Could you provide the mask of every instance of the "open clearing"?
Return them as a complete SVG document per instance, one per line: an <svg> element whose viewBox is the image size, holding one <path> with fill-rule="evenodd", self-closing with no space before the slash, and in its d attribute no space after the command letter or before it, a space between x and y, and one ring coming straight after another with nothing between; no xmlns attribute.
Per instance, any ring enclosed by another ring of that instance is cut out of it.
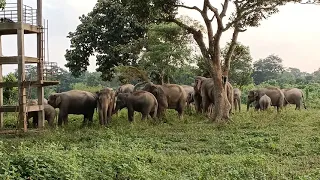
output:
<svg viewBox="0 0 320 180"><path fill-rule="evenodd" d="M306 110L296 111L291 107L278 114L272 109L268 112L256 112L252 111L237 113L232 117L232 122L226 124L210 123L204 117L196 115L185 115L183 121L178 120L176 112L167 113L167 123L156 123L150 120L142 122L138 113L135 117L135 122L131 124L127 121L126 110L121 112L118 117L114 116L110 128L99 127L97 120L97 115L95 115L95 125L87 128L80 128L82 116L69 116L69 127L53 130L49 130L39 133L29 133L25 135L0 135L0 179L8 179L21 177L35 179L186 179L320 179L320 120L320 110Z"/></svg>

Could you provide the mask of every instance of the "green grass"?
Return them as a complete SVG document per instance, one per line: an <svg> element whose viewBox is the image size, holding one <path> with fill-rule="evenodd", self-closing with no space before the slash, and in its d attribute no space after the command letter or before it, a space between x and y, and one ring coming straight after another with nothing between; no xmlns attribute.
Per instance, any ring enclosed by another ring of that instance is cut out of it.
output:
<svg viewBox="0 0 320 180"><path fill-rule="evenodd" d="M183 120L178 120L176 112L169 112L166 124L150 120L142 122L138 113L133 123L127 122L126 110L120 113L118 117L114 116L110 127L99 127L96 114L94 127L80 128L82 116L70 116L70 123L68 127L37 133L28 133L24 135L0 135L0 179L25 179L29 177L33 179L171 179L256 179L320 179L320 110L306 110L296 111L291 107L278 114L272 109L268 112L256 112L252 111L237 113L232 116L232 121L228 123L209 123L207 119L199 115L185 115ZM5 124L10 127L10 122L14 124L12 119Z"/></svg>

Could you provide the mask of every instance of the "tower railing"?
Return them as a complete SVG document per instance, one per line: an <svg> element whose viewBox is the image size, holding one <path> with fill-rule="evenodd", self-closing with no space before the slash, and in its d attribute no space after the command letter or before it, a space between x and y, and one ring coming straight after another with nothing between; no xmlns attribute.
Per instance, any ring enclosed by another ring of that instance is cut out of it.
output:
<svg viewBox="0 0 320 180"><path fill-rule="evenodd" d="M0 22L18 22L18 10L17 3L6 3L6 5L3 10L0 11ZM37 9L35 9L29 6L25 5L23 5L23 11L24 9L23 16L23 23L34 25L37 25Z"/></svg>

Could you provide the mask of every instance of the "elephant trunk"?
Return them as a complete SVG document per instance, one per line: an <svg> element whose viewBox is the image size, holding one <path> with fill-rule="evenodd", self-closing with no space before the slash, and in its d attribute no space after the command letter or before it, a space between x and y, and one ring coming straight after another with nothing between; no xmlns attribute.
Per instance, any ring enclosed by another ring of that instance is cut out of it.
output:
<svg viewBox="0 0 320 180"><path fill-rule="evenodd" d="M248 99L247 104L247 111L249 111L249 107L251 103Z"/></svg>

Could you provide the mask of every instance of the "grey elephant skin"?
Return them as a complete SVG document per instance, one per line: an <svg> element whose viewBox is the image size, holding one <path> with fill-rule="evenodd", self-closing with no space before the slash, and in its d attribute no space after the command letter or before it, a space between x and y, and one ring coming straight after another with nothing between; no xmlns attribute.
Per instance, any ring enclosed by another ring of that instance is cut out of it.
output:
<svg viewBox="0 0 320 180"><path fill-rule="evenodd" d="M99 121L100 125L107 125L110 123L112 114L114 110L115 100L115 93L113 89L111 88L106 88L96 92L96 93L98 101L97 105L99 117Z"/></svg>
<svg viewBox="0 0 320 180"><path fill-rule="evenodd" d="M132 93L134 89L134 85L130 84L123 84L125 85L121 85L116 91L116 95L119 93Z"/></svg>
<svg viewBox="0 0 320 180"><path fill-rule="evenodd" d="M94 111L97 105L96 95L90 92L83 91L79 90L70 90L72 91L68 91L60 93L54 93L49 96L48 100L48 104L55 108L59 108L58 122L58 126L60 126L64 123L65 125L68 124L68 114L84 115L83 125L84 124L88 121L86 121L87 118L91 124L93 121L93 117Z"/></svg>
<svg viewBox="0 0 320 180"><path fill-rule="evenodd" d="M142 115L142 120L146 119L149 115L154 119L156 118L157 114L158 107L158 103L156 98L152 93L145 91L139 90L132 93L119 93L117 99L116 106L115 110L116 112L124 108L128 108L128 119L130 122L134 121L134 111L140 112Z"/></svg>
<svg viewBox="0 0 320 180"><path fill-rule="evenodd" d="M208 78L200 76L196 76L195 78L194 85L194 92L193 97L196 111L199 113L201 113L203 108L202 107L202 102L201 89L201 85L203 80L209 79L211 78Z"/></svg>
<svg viewBox="0 0 320 180"><path fill-rule="evenodd" d="M200 90L201 94L200 93L201 97L203 112L205 113L209 112L209 109L210 105L214 104L214 83L212 78L201 78L201 79L196 81L197 91ZM226 82L225 85L225 87L227 95L228 100L231 106L230 113L232 112L233 106L233 89L232 85L228 82ZM196 90L195 91L196 93Z"/></svg>
<svg viewBox="0 0 320 180"><path fill-rule="evenodd" d="M184 89L180 85L174 84L170 84L158 85L154 84L151 82L147 82L143 88L142 89L142 90L147 91L153 94L156 98L158 102L157 118L158 117L160 117L165 113L166 109L175 109L178 113L180 119L182 119L185 106L186 106L187 95Z"/></svg>
<svg viewBox="0 0 320 180"><path fill-rule="evenodd" d="M259 99L259 105L261 110L263 111L268 109L271 105L271 98L265 94Z"/></svg>
<svg viewBox="0 0 320 180"><path fill-rule="evenodd" d="M234 94L233 99L234 99L233 102L234 105L234 109L236 112L238 108L239 112L241 111L241 90L237 88L234 88L233 91L233 96Z"/></svg>
<svg viewBox="0 0 320 180"><path fill-rule="evenodd" d="M194 94L194 87L189 85L181 85L185 91L187 95L187 100L186 100L188 108L193 101L194 103L194 98L193 100Z"/></svg>
<svg viewBox="0 0 320 180"><path fill-rule="evenodd" d="M301 90L297 88L289 88L287 89L281 89L284 94L286 100L284 102L284 106L286 106L288 104L295 104L296 106L295 110L299 110L301 109L301 105L303 105L304 109L307 109L305 105L305 101L304 96L302 90Z"/></svg>
<svg viewBox="0 0 320 180"><path fill-rule="evenodd" d="M50 105L48 103L47 99L45 99L43 100L44 112L45 120L47 120L50 127L53 127L54 125L54 120L56 116L56 110ZM27 115L27 120L31 119L29 118L33 118L33 119L32 123L34 128L37 128L38 126L38 112L28 112ZM38 103L37 99L30 99L28 105L37 105Z"/></svg>
<svg viewBox="0 0 320 180"><path fill-rule="evenodd" d="M257 102L255 108L258 109L260 108L259 101L262 96L266 94L266 95L270 97L271 101L271 106L273 106L277 107L277 111L279 112L282 107L283 107L285 99L283 92L278 88L276 87L265 87L267 88L262 88L254 90L252 90L248 92L247 103L247 112L249 109L249 107L251 103L255 101Z"/></svg>

